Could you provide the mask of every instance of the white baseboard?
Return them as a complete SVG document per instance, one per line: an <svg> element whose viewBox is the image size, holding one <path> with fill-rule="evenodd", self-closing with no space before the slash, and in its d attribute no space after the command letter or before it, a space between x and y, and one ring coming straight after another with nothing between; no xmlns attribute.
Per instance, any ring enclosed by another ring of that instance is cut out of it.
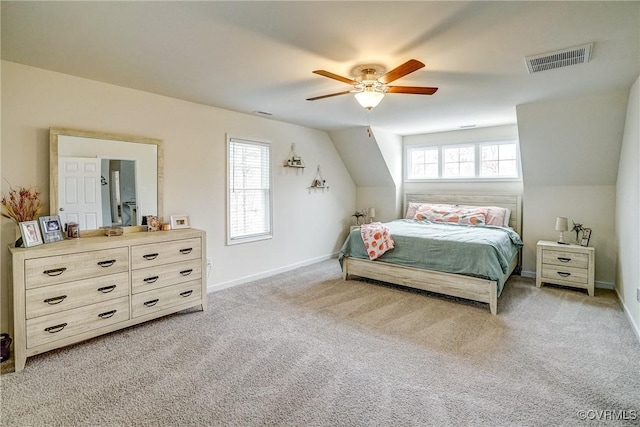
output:
<svg viewBox="0 0 640 427"><path fill-rule="evenodd" d="M253 275L245 276L240 278L225 282L207 286L207 293L215 292L238 285L265 278L306 266L337 257L337 253L327 255L303 261L285 266L259 273Z"/></svg>
<svg viewBox="0 0 640 427"><path fill-rule="evenodd" d="M615 286L612 282L595 281L594 286L596 287L594 288L604 289L615 290ZM528 271L522 270L520 275L523 277L534 279L536 278L536 272L534 271Z"/></svg>
<svg viewBox="0 0 640 427"><path fill-rule="evenodd" d="M614 291L620 303L635 334L638 340L640 341L640 325L636 324L633 317L631 313L618 292L614 287Z"/></svg>

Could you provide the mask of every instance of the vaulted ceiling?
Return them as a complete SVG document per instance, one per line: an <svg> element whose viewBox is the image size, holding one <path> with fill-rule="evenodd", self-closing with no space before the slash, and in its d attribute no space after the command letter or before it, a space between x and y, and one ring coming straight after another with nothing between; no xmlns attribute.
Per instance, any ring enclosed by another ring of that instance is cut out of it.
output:
<svg viewBox="0 0 640 427"><path fill-rule="evenodd" d="M629 88L640 72L640 2L598 2L418 2L337 1L317 2L220 2L20 2L2 1L2 59L86 78L250 114L260 111L270 113L273 119L330 131L370 125L401 135L450 130L470 125L487 126L516 122L516 105L588 92ZM350 89L346 84L311 73L320 68L349 78L352 67L369 63L383 64L388 70L414 57L427 66L395 82L402 85L440 87L435 96L390 94L369 114L349 94L310 102L306 98ZM524 57L579 45L593 43L592 57L590 63L529 75Z"/></svg>

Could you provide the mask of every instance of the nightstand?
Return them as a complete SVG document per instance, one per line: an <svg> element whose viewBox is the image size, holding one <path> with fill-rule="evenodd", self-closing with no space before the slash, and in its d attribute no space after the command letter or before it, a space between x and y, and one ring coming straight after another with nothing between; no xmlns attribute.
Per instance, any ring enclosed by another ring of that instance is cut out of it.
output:
<svg viewBox="0 0 640 427"><path fill-rule="evenodd" d="M360 225L351 225L350 227L350 231L352 231L356 229L360 229Z"/></svg>
<svg viewBox="0 0 640 427"><path fill-rule="evenodd" d="M537 255L536 286L540 288L543 282L586 289L590 297L594 295L595 251L594 247L585 247L573 244L569 245L550 241L539 241L537 244Z"/></svg>

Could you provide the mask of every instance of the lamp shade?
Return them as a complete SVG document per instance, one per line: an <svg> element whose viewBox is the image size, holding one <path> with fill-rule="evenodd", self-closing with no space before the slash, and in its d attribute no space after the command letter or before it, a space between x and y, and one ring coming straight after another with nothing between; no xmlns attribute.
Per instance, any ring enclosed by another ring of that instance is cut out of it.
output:
<svg viewBox="0 0 640 427"><path fill-rule="evenodd" d="M557 217L556 221L555 230L563 232L564 231L568 231L568 219L565 217Z"/></svg>
<svg viewBox="0 0 640 427"><path fill-rule="evenodd" d="M375 208L369 208L368 211L368 217L371 218L375 218Z"/></svg>
<svg viewBox="0 0 640 427"><path fill-rule="evenodd" d="M355 96L356 99L361 106L369 110L370 110L378 105L384 96L385 93L377 92L367 87L363 92L356 93Z"/></svg>

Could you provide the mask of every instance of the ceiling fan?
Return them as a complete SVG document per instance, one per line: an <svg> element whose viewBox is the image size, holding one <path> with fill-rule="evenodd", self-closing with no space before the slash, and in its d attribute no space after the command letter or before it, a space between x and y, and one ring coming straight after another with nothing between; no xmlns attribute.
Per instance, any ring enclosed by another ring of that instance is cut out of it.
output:
<svg viewBox="0 0 640 427"><path fill-rule="evenodd" d="M350 93L354 93L357 101L366 109L370 110L379 104L386 93L397 93L427 95L432 95L439 89L434 87L402 86L391 86L390 83L415 71L425 66L425 64L415 59L412 59L386 73L384 67L377 65L363 65L355 67L351 73L356 76L352 79L340 76L325 70L315 70L313 73L346 83L355 86L352 90L345 91L309 98L307 100L312 101Z"/></svg>

